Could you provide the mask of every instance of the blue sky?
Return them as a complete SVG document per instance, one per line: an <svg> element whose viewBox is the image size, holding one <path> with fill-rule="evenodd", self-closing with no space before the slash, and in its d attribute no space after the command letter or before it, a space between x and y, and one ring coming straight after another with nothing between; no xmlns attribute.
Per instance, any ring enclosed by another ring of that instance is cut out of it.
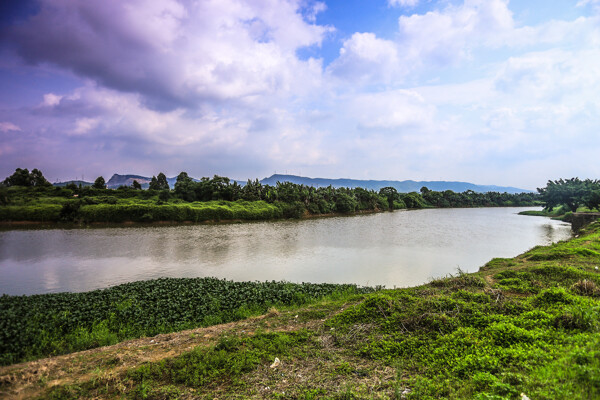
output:
<svg viewBox="0 0 600 400"><path fill-rule="evenodd" d="M461 1L391 0L314 1L310 0L56 0L6 1L0 5L0 176L9 176L17 167L40 168L51 181L123 173L154 175L161 171L172 177L182 170L195 177L225 175L236 179L261 178L278 171L315 177L375 179L454 180L532 188L544 186L547 179L600 177L600 142L600 0L562 1L469 0Z"/></svg>

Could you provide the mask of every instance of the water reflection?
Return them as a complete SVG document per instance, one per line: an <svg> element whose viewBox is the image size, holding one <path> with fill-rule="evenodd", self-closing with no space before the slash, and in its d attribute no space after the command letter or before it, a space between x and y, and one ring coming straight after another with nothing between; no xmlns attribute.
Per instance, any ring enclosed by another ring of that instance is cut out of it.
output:
<svg viewBox="0 0 600 400"><path fill-rule="evenodd" d="M367 285L408 286L422 283L433 277L455 272L457 268L473 271L493 257L512 257L536 245L550 243L570 237L570 225L538 217L517 216L518 209L439 209L296 221L264 222L243 224L58 230L33 230L0 232L0 293L25 294L65 291L84 291L131 281L168 276L177 277L213 276L237 280L276 280L348 283Z"/></svg>

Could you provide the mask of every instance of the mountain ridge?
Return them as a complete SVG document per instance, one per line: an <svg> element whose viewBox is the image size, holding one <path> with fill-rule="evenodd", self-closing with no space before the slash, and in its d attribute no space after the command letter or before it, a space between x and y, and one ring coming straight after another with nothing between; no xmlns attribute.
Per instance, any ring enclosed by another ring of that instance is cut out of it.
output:
<svg viewBox="0 0 600 400"><path fill-rule="evenodd" d="M319 187L320 186L346 187L351 188L360 187L377 191L382 188L390 186L403 193L418 191L424 186L431 190L440 191L451 190L455 192L463 192L467 190L471 190L482 193L489 192L525 193L534 191L509 186L487 185L480 185L467 182L453 181L422 181L406 180L402 181L394 180L362 180L346 178L339 178L335 179L325 178L310 178L293 175L275 174L269 177L265 178L259 181L263 184L275 185L277 181L293 183Z"/></svg>
<svg viewBox="0 0 600 400"><path fill-rule="evenodd" d="M397 180L363 180L347 178L313 178L294 175L282 174L274 174L259 180L261 184L274 186L279 182L283 183L288 182L310 186L319 187L326 187L331 186L336 188L343 187L353 188L360 187L367 189L378 191L384 187L393 187L400 193L417 192L423 187L436 191L440 191L451 190L458 193L470 190L480 193L491 192L524 193L534 191L510 186L486 185L481 185L468 182L456 181L423 181L405 180L401 181ZM121 186L131 186L135 179L141 184L143 188L147 189L151 178L132 174L113 174L107 182L107 188L115 189ZM171 189L173 189L176 181L176 177L170 177L167 181ZM243 186L247 182L239 180L232 180ZM64 186L67 182L61 182L53 184L56 186ZM199 179L192 178L195 182Z"/></svg>

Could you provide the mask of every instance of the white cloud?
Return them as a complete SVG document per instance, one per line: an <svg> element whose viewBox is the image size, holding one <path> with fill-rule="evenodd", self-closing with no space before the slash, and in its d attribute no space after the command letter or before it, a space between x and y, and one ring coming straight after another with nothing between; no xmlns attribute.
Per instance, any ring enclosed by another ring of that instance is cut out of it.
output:
<svg viewBox="0 0 600 400"><path fill-rule="evenodd" d="M75 135L80 135L85 134L96 128L100 122L98 118L78 118L75 122L75 126L71 133Z"/></svg>
<svg viewBox="0 0 600 400"><path fill-rule="evenodd" d="M597 93L600 88L600 53L597 49L575 50L564 50L554 49L549 51L528 53L519 57L511 57L503 64L495 78L495 88L505 96L505 100L513 99L519 103L527 102L533 104L546 103L580 105L587 103L596 104Z"/></svg>
<svg viewBox="0 0 600 400"><path fill-rule="evenodd" d="M4 121L6 122L0 122L0 132L7 133L13 131L13 132L20 131L21 131L21 128L18 126L10 122Z"/></svg>
<svg viewBox="0 0 600 400"><path fill-rule="evenodd" d="M52 93L48 93L43 96L43 101L41 105L44 106L51 107L59 105L61 100L63 96L57 95Z"/></svg>
<svg viewBox="0 0 600 400"><path fill-rule="evenodd" d="M288 166L301 167L312 166L310 167L330 165L335 164L338 160L333 151L323 146L323 133L310 127L302 127L286 126L277 139L271 145L268 155L270 159L277 162L282 167Z"/></svg>
<svg viewBox="0 0 600 400"><path fill-rule="evenodd" d="M600 5L600 0L581 0L576 3L577 7L581 7L589 5Z"/></svg>
<svg viewBox="0 0 600 400"><path fill-rule="evenodd" d="M403 7L410 8L414 7L418 4L419 4L420 0L388 0L388 5L394 7Z"/></svg>
<svg viewBox="0 0 600 400"><path fill-rule="evenodd" d="M64 116L73 115L81 115L81 110L88 110L93 117L77 118L68 131L79 136L93 130L96 137L114 140L140 141L179 149L202 142L204 146L203 152L222 146L237 146L245 136L247 127L243 122L209 109L200 116L186 115L186 110L182 108L167 111L153 110L144 105L141 96L93 86L86 86L77 90L62 100L60 113Z"/></svg>
<svg viewBox="0 0 600 400"><path fill-rule="evenodd" d="M393 41L377 38L375 34L371 33L355 33L348 40L344 41L339 57L328 67L327 71L334 76L340 78L351 81L356 84L361 82L370 83L391 83L399 81L403 78L406 72L401 63L396 45Z"/></svg>
<svg viewBox="0 0 600 400"><path fill-rule="evenodd" d="M597 128L600 124L600 106L596 100L600 85L600 52L592 49L572 50L554 50L534 52L512 57L501 63L485 78L460 84L428 86L414 89L429 104L436 107L436 114L430 125L439 129L439 133L429 137L437 144L446 143L441 147L451 149L445 157L443 151L437 151L431 146L430 154L437 154L445 160L451 160L456 165L447 167L459 170L470 164L477 165L494 179L498 179L486 165L506 168L507 174L514 173L514 179L530 180L541 179L538 183L529 183L530 187L542 185L549 177L573 176L579 164L588 165L587 177L600 174L600 167L596 166L591 148L600 153ZM559 167L555 163L559 155L564 158L567 153L572 161ZM538 164L535 169L524 167L533 165L536 160ZM520 177L518 168L523 168Z"/></svg>
<svg viewBox="0 0 600 400"><path fill-rule="evenodd" d="M363 94L355 96L352 100L348 114L354 116L359 128L364 129L393 129L400 133L404 129L413 129L428 124L432 119L435 111L432 106L427 104L421 96L415 92L407 90L398 90L372 94Z"/></svg>
<svg viewBox="0 0 600 400"><path fill-rule="evenodd" d="M57 4L54 0L41 0L41 13L9 31L9 36L19 54L30 63L51 63L74 71L82 77L93 79L110 88L139 94L160 105L199 104L216 100L242 99L258 95L283 96L318 85L319 74L315 72L315 60L300 61L296 56L296 49L307 46L318 46L330 28L316 25L304 19L299 1L293 0L261 0L250 2L239 0L178 1L172 0L143 1L95 0L86 1L64 0ZM325 8L317 3L312 5L309 20ZM297 81L298 76L305 79L301 85Z"/></svg>
<svg viewBox="0 0 600 400"><path fill-rule="evenodd" d="M1 132L21 130L19 135L4 135L1 154L31 155L33 161L48 153L70 165L109 165L107 173L128 166L145 165L154 174L165 165L200 176L218 173L245 180L289 168L314 176L408 179L452 179L527 186L543 185L549 174L567 170L567 161L588 165L590 173L600 174L600 167L592 156L600 151L597 135L600 117L597 95L600 91L600 31L597 17L580 17L571 21L551 20L535 26L523 26L512 14L507 0L467 0L463 3L443 2L426 13L400 17L395 34L356 32L343 39L338 57L326 67L321 59L299 59L296 52L306 46L317 48L334 28L314 23L325 4L298 0L256 0L156 1L144 8L143 2L42 0L42 13L11 34L20 54L31 63L51 63L85 78L80 89L40 93L32 109L0 110ZM408 7L417 2L396 0L388 5ZM8 170L7 156L0 166Z"/></svg>
<svg viewBox="0 0 600 400"><path fill-rule="evenodd" d="M353 82L357 80L363 85L384 83L395 85L403 83L409 75L418 75L424 71L458 65L461 61L472 58L474 51L481 48L514 45L518 38L513 17L506 0L466 0L462 5L447 5L444 9L399 17L397 33L393 40L381 38L372 33L355 33L343 43L339 56L327 69L331 75ZM525 32L539 39L537 32Z"/></svg>
<svg viewBox="0 0 600 400"><path fill-rule="evenodd" d="M399 40L400 52L405 55L406 60L414 64L414 68L428 64L443 66L452 64L470 55L471 49L513 29L514 22L506 0L466 0L462 6L449 6L442 11L430 11L423 15L417 14L399 17Z"/></svg>
<svg viewBox="0 0 600 400"><path fill-rule="evenodd" d="M306 12L305 15L306 18L309 22L314 23L316 22L316 17L318 14L323 12L327 10L327 5L323 2L314 2L316 3L312 4Z"/></svg>

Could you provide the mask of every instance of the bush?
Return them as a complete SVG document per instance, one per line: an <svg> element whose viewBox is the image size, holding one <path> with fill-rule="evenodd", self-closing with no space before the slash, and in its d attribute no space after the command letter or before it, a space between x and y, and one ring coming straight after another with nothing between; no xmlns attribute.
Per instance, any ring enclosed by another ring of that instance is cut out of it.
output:
<svg viewBox="0 0 600 400"><path fill-rule="evenodd" d="M282 218L301 218L306 210L305 206L300 201L296 201L291 203L279 202L275 202L274 205L278 207L281 211Z"/></svg>
<svg viewBox="0 0 600 400"><path fill-rule="evenodd" d="M60 220L62 207L60 204L44 204L40 205L20 206L8 206L0 207L0 220L5 221L26 221L49 222L55 222Z"/></svg>
<svg viewBox="0 0 600 400"><path fill-rule="evenodd" d="M373 288L359 288L355 285L317 284L294 284L286 282L236 282L211 278L176 279L172 277L154 280L134 282L105 289L82 293L62 293L27 296L0 296L0 364L8 364L36 357L60 354L113 343L133 337L147 336L242 319L265 312L272 306L298 305L338 293L370 293Z"/></svg>
<svg viewBox="0 0 600 400"><path fill-rule="evenodd" d="M337 212L344 213L350 213L356 211L357 203L355 199L349 195L345 193L338 193L335 203L335 207Z"/></svg>

